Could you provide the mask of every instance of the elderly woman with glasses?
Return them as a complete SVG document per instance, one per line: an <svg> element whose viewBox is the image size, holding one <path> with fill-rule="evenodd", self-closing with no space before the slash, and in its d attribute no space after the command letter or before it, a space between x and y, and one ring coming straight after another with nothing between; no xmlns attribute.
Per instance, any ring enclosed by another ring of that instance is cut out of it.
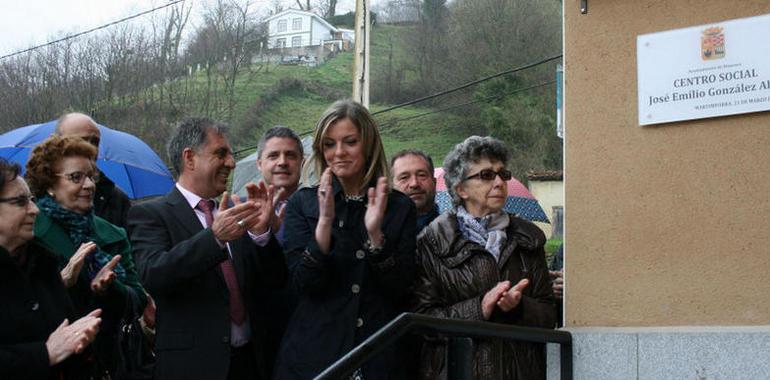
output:
<svg viewBox="0 0 770 380"><path fill-rule="evenodd" d="M35 241L56 255L63 280L78 315L85 315L87 311L98 307L102 309L104 323L95 343L96 359L100 368L114 377L118 363L118 348L115 340L121 318L130 310L142 310L146 302L145 292L139 283L131 253L131 247L124 230L93 214L93 201L98 173L95 163L97 149L86 141L78 137L52 136L34 149L28 162L26 176L33 194L38 198L37 205L40 211L35 221Z"/></svg>
<svg viewBox="0 0 770 380"><path fill-rule="evenodd" d="M94 310L81 319L75 320L75 313L60 277L56 259L48 250L32 241L34 220L39 211L26 183L19 175L20 167L0 158L0 252L0 295L3 310L0 314L0 379L84 379L93 374L83 351L93 340L99 328L101 310Z"/></svg>
<svg viewBox="0 0 770 380"><path fill-rule="evenodd" d="M436 317L493 322L520 326L554 328L556 316L544 253L545 236L534 224L502 211L508 195L507 181L511 179L511 172L506 169L509 155L504 145L495 138L472 136L454 147L444 160L444 178L453 202L454 208L435 219L418 237L417 248L418 273L415 288L416 311ZM474 339L474 379L545 379L545 352L542 344L489 339ZM446 340L436 337L426 337L422 351L420 378L433 379L446 378Z"/></svg>

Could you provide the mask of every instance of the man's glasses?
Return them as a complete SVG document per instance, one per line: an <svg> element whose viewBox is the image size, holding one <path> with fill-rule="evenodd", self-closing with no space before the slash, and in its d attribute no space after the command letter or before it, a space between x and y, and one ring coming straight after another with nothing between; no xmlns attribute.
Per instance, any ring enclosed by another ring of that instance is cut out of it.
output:
<svg viewBox="0 0 770 380"><path fill-rule="evenodd" d="M35 196L28 194L9 198L0 198L0 203L9 203L18 207L24 208L28 206L30 202L35 202Z"/></svg>
<svg viewBox="0 0 770 380"><path fill-rule="evenodd" d="M511 171L504 169L499 170L501 171L495 171L491 169L484 169L479 172L475 174L466 177L463 181L470 180L470 179L479 178L485 181L493 181L497 175L504 181L509 181L512 177Z"/></svg>
<svg viewBox="0 0 770 380"><path fill-rule="evenodd" d="M96 183L99 181L100 177L98 173L87 173L79 171L66 174L56 174L59 176L66 178L71 182L78 185L82 184L85 178L89 178L92 182Z"/></svg>

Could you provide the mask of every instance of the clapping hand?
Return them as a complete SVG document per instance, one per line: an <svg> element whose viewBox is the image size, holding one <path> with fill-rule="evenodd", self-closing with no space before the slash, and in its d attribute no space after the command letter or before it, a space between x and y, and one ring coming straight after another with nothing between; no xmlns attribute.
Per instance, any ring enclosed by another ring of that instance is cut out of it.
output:
<svg viewBox="0 0 770 380"><path fill-rule="evenodd" d="M482 315L485 320L489 320L493 311L501 297L506 291L510 289L511 285L510 281L502 281L497 284L485 294L481 301Z"/></svg>
<svg viewBox="0 0 770 380"><path fill-rule="evenodd" d="M315 238L321 252L325 254L329 254L331 242L331 230L333 221L335 217L335 208L332 185L332 172L331 168L327 168L322 174L320 180L317 192L318 206L319 211L318 220L315 231Z"/></svg>
<svg viewBox="0 0 770 380"><path fill-rule="evenodd" d="M529 284L529 280L525 278L520 281L510 289L502 293L500 298L497 302L497 304L505 313L515 308L520 302L523 294L522 292L525 287Z"/></svg>
<svg viewBox="0 0 770 380"><path fill-rule="evenodd" d="M564 288L563 269L558 271L549 271L549 276L552 282L552 288L555 299L561 300L563 298Z"/></svg>
<svg viewBox="0 0 770 380"><path fill-rule="evenodd" d="M147 303L143 311L142 318L146 326L151 329L155 329L156 306L153 298L148 294L146 293Z"/></svg>
<svg viewBox="0 0 770 380"><path fill-rule="evenodd" d="M81 353L94 339L99 330L101 322L101 309L96 309L87 315L70 324L67 318L59 325L55 331L51 333L45 343L49 358L49 364L52 366L62 362L73 354Z"/></svg>
<svg viewBox="0 0 770 380"><path fill-rule="evenodd" d="M274 210L271 221L271 227L274 232L278 231L280 228L286 212L286 204L284 203L288 197L288 192L285 187L281 187L274 191L273 202L273 206Z"/></svg>
<svg viewBox="0 0 770 380"><path fill-rule="evenodd" d="M274 209L273 209L275 193L275 189L273 185L268 186L261 180L258 186L250 182L246 187L248 195L247 200L254 203L258 210L252 217L246 221L246 228L253 234L258 236L263 234L269 230L270 223L274 216Z"/></svg>
<svg viewBox="0 0 770 380"><path fill-rule="evenodd" d="M241 202L237 195L229 197L228 192L224 192L219 207L218 213L214 216L213 221L210 227L216 239L221 242L228 242L243 236L247 229L254 225L260 211L258 206L252 201ZM228 199L232 201L234 205L231 208L228 204Z"/></svg>
<svg viewBox="0 0 770 380"><path fill-rule="evenodd" d="M376 188L373 187L368 189L368 204L364 220L372 247L382 246L383 234L381 228L382 223L386 210L388 194L388 185L386 177L380 177L377 182Z"/></svg>
<svg viewBox="0 0 770 380"><path fill-rule="evenodd" d="M92 291L98 294L104 294L109 285L113 283L118 276L114 273L114 269L117 265L121 259L121 255L116 255L105 265L101 268L94 278L91 283L91 287Z"/></svg>
<svg viewBox="0 0 770 380"><path fill-rule="evenodd" d="M331 168L327 168L322 174L317 192L319 208L319 221L322 220L332 222L335 216L335 209L332 184L332 172Z"/></svg>
<svg viewBox="0 0 770 380"><path fill-rule="evenodd" d="M88 242L80 245L76 252L71 256L66 266L60 272L63 282L67 288L74 286L83 267L86 257L90 254L96 251L97 245L93 242Z"/></svg>
<svg viewBox="0 0 770 380"><path fill-rule="evenodd" d="M523 289L529 284L529 280L525 278L512 287L510 281L504 281L500 282L486 293L482 299L481 305L483 318L488 321L496 307L499 307L502 311L507 312L513 310L520 302L523 295Z"/></svg>

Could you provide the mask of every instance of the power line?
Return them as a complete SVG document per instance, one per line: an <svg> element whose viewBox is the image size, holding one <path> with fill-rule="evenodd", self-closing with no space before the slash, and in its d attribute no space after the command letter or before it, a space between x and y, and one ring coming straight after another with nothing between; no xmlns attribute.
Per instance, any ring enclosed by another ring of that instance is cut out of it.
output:
<svg viewBox="0 0 770 380"><path fill-rule="evenodd" d="M476 80L466 83L456 87L433 94L410 101L393 106L376 112L372 112L372 115L380 114L410 105L425 101L436 97L441 96L464 89L483 82L489 80L505 75L513 73L534 67L556 59L562 58L562 53L548 58L519 67L501 72Z"/></svg>
<svg viewBox="0 0 770 380"><path fill-rule="evenodd" d="M508 96L533 89L546 86L554 83L557 81L554 80L527 87L518 89L507 93L490 96L475 100L446 107L440 109L398 119L389 120L380 125L380 129L387 126L390 126L398 122L414 119L428 115L446 111L455 108L457 108L480 102ZM250 146L233 152L233 156L238 156L243 153L257 148L257 146ZM312 129L296 134L301 138L313 133L315 129Z"/></svg>
<svg viewBox="0 0 770 380"><path fill-rule="evenodd" d="M393 125L399 122L410 120L429 115L477 103L490 100L502 98L521 92L557 83L553 80L524 88L522 88L503 94L494 95L471 101L450 106L416 115L396 119L388 120L379 127L384 127Z"/></svg>
<svg viewBox="0 0 770 380"><path fill-rule="evenodd" d="M82 36L135 18L145 15L181 2L186 0L175 0L164 5L123 18L88 30L80 32L43 44L35 46L19 51L2 56L0 56L0 60L1 60L45 47Z"/></svg>

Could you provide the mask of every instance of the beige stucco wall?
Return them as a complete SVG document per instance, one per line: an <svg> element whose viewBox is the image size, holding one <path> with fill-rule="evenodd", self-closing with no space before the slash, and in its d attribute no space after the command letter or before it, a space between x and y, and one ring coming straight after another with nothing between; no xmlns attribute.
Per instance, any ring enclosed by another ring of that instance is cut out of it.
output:
<svg viewBox="0 0 770 380"><path fill-rule="evenodd" d="M770 13L770 0L692 0L664 1L589 0L589 14L579 14L579 1L564 1L565 33L566 217L566 325L570 326L770 325L770 112L758 113L646 127L637 127L636 80L636 35Z"/></svg>
<svg viewBox="0 0 770 380"><path fill-rule="evenodd" d="M528 184L530 192L531 192L545 212L549 220L553 222L553 206L564 206L564 186L563 181L536 181L530 180ZM536 224L545 232L549 239L552 235L552 228L553 224L543 223L537 222Z"/></svg>

